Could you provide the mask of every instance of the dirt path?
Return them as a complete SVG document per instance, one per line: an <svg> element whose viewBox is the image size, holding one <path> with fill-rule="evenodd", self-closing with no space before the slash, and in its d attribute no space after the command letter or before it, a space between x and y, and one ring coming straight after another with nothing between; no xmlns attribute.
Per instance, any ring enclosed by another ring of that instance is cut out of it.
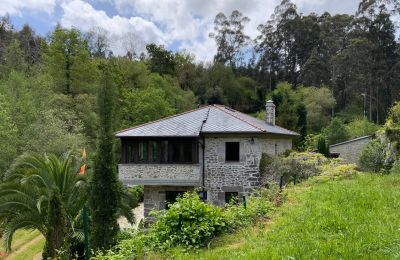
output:
<svg viewBox="0 0 400 260"><path fill-rule="evenodd" d="M15 251L11 252L12 253L3 259L12 259L17 256L21 253L25 251L27 249L32 245L36 243L40 240L42 239L42 235L39 235L33 239L19 248Z"/></svg>

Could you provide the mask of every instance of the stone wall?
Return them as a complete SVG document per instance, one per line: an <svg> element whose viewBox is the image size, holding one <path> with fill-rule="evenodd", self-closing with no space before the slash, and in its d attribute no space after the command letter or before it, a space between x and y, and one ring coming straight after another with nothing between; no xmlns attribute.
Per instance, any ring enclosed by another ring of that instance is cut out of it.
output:
<svg viewBox="0 0 400 260"><path fill-rule="evenodd" d="M278 138L274 136L255 137L250 135L244 135L233 137L230 135L210 135L205 138L205 188L207 192L207 200L212 203L221 206L225 205L225 192L238 192L239 197L250 192L259 185L259 164L262 153L267 153L273 156L280 154L292 148L292 140L288 138ZM160 210L165 208L165 191L185 191L192 190L196 187L201 187L202 183L202 149L199 144L199 164L190 165L186 164L123 164L119 165L119 176L125 185L136 185L141 184L145 185L144 196L144 205L145 217L153 209ZM241 159L237 162L225 162L225 142L239 142L240 146L239 151Z"/></svg>
<svg viewBox="0 0 400 260"><path fill-rule="evenodd" d="M138 185L192 185L196 186L201 185L201 181L200 166L199 164L119 164L119 178L125 186Z"/></svg>
<svg viewBox="0 0 400 260"><path fill-rule="evenodd" d="M241 137L219 136L206 138L205 161L205 187L207 191L208 201L218 205L224 205L225 201L225 192L238 192L239 197L249 193L254 188L259 186L259 164L262 153L267 153L273 156L280 154L293 147L291 139L258 138L250 137ZM240 142L240 162L225 162L225 142Z"/></svg>
<svg viewBox="0 0 400 260"><path fill-rule="evenodd" d="M330 152L339 154L339 158L342 158L344 163L353 163L358 164L361 153L361 152L365 146L366 145L372 140L372 137L368 136L367 137L363 137L355 139L345 142L330 146Z"/></svg>

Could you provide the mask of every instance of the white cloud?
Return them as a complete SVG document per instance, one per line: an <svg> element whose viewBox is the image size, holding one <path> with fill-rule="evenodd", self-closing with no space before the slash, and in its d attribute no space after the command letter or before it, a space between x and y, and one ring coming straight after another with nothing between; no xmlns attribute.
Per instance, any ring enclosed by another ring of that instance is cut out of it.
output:
<svg viewBox="0 0 400 260"><path fill-rule="evenodd" d="M269 19L275 8L281 0L249 0L245 1L239 0L193 0L189 1L185 0L99 0L113 6L119 15L109 17L106 12L94 9L91 4L96 5L96 0L73 0L61 4L64 12L61 22L63 26L73 26L83 30L88 30L93 27L100 27L106 30L112 39L132 38L132 35L139 36L137 40L142 46L147 43L152 42L165 45L170 48L177 49L185 49L195 54L198 61L211 61L216 49L214 41L207 36L213 29L213 21L217 13L222 12L228 15L234 10L238 10L251 19L244 30L251 38L255 38L258 34L257 26ZM293 0L298 6L300 12L308 13L312 11L320 13L326 10L333 13L340 12L355 13L359 0L339 0ZM114 53L124 54L123 40L117 41L113 40Z"/></svg>
<svg viewBox="0 0 400 260"><path fill-rule="evenodd" d="M18 0L1 0L0 5L0 16L3 16L7 14L12 15L16 15L20 16L22 15L22 11L27 10L31 11L44 12L51 14L53 11L56 5L56 0L22 0L24 1Z"/></svg>
<svg viewBox="0 0 400 260"><path fill-rule="evenodd" d="M110 18L104 11L95 9L88 3L78 0L74 0L69 2L65 2L61 4L64 13L61 19L61 25L68 28L73 27L77 28L83 31L88 31L94 28L100 28L107 32L113 52L118 55L125 55L127 50L126 46L127 40L132 41L141 46L136 46L135 49L140 52L144 50L144 44L152 42L159 44L168 44L167 39L163 32L153 23L140 17L134 17L128 18L117 15ZM140 37L140 40L135 41L134 37Z"/></svg>

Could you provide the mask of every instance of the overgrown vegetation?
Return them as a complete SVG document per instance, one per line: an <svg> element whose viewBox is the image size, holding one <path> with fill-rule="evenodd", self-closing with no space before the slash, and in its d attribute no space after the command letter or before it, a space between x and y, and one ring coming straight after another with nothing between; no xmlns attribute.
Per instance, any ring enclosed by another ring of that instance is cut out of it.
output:
<svg viewBox="0 0 400 260"><path fill-rule="evenodd" d="M188 253L183 253L177 250L173 252L172 258L183 259L282 259L290 258L305 259L333 258L352 259L356 258L389 259L398 258L400 234L397 229L400 224L397 206L400 202L400 183L398 175L380 175L354 172L350 166L343 166L331 172L326 172L330 177L329 182L321 179L322 175L298 185L288 188L288 201L272 215L272 221L259 222L251 228L241 229L233 234L225 235L212 242L210 247ZM333 176L341 176L333 181ZM156 255L162 258L162 253ZM341 174L337 175L338 170Z"/></svg>

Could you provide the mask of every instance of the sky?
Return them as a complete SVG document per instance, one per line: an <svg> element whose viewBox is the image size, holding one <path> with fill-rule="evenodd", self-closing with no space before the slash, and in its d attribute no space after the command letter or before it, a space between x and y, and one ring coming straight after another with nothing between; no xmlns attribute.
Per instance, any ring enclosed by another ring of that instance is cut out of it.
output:
<svg viewBox="0 0 400 260"><path fill-rule="evenodd" d="M85 32L92 30L100 31L108 35L110 47L115 55L124 55L129 50L134 49L138 52L143 51L145 44L150 43L162 44L168 49L174 51L185 50L195 55L197 61L211 61L216 51L215 41L209 37L209 33L213 31L213 21L217 13L222 12L228 15L234 10L238 10L251 19L245 29L245 33L254 38L258 35L257 26L267 21L281 0L146 0L13 0L0 0L0 16L9 15L17 31L25 24L29 24L37 34L44 36L51 32L58 23L67 28L74 27ZM359 0L292 0L297 5L299 12L306 14L313 12L321 14L326 10L332 14L341 13L353 14L357 9Z"/></svg>

